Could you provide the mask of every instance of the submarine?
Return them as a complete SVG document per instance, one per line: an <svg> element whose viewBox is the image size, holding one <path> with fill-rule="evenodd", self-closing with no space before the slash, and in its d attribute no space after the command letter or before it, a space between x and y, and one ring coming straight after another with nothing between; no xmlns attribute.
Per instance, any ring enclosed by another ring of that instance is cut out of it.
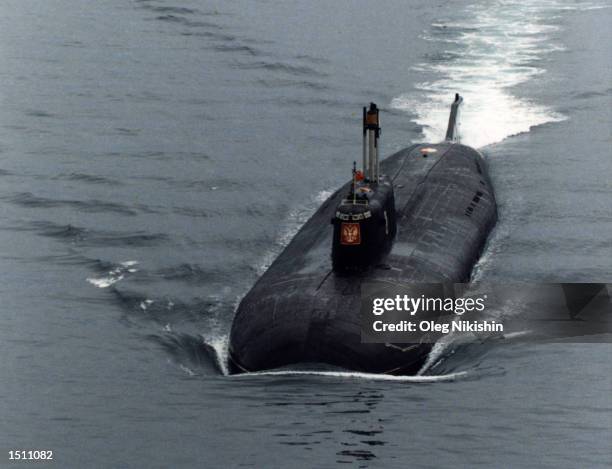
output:
<svg viewBox="0 0 612 469"><path fill-rule="evenodd" d="M497 220L497 206L485 159L479 151L460 143L458 133L459 110L464 99L457 93L452 103L445 140L439 143L415 144L379 161L380 120L378 107L373 102L363 112L362 168L358 170L354 161L351 180L341 187L322 204L240 302L233 321L229 341L229 368L231 373L253 372L298 365L318 365L370 373L399 374L415 374L422 367L433 345L429 343L408 344L366 343L361 341L360 296L364 282L381 282L392 285L412 283L459 283L469 281L471 273Z"/></svg>

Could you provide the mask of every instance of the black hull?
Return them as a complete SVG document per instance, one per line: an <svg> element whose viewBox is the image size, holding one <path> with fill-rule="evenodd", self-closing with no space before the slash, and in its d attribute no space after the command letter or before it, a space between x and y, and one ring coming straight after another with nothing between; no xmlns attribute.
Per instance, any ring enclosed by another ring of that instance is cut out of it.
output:
<svg viewBox="0 0 612 469"><path fill-rule="evenodd" d="M333 272L330 253L333 233L330 221L338 204L348 189L348 185L337 191L315 213L240 303L232 327L230 342L230 366L234 372L254 371L274 368L297 363L322 363L363 372L406 374L416 373L424 363L432 345L384 344L361 343L360 324L360 283L367 281L382 281L391 283L428 282L447 282L456 283L468 281L472 270L497 219L496 203L483 158L477 151L459 144L443 143L434 145L416 145L401 151L381 162L381 171L393 180L397 218L397 234L390 251L382 260L383 264L358 274L342 275ZM421 149L426 147L437 150L424 156Z"/></svg>

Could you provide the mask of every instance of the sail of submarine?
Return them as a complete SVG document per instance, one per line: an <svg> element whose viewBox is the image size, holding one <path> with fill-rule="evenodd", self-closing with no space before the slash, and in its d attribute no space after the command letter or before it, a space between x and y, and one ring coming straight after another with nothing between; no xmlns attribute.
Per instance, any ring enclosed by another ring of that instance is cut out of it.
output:
<svg viewBox="0 0 612 469"><path fill-rule="evenodd" d="M303 363L320 364L371 373L414 374L422 367L432 346L428 344L401 345L361 342L360 299L361 284L365 282L382 281L390 284L425 283L456 283L468 281L473 268L497 219L496 201L483 156L474 149L459 143L457 134L458 116L462 98L457 94L452 105L445 141L437 144L415 144L379 161L380 112L374 103L364 109L362 171L357 171L354 163L352 180L329 197L306 223L239 304L231 329L229 351L229 366L233 373L258 371Z"/></svg>

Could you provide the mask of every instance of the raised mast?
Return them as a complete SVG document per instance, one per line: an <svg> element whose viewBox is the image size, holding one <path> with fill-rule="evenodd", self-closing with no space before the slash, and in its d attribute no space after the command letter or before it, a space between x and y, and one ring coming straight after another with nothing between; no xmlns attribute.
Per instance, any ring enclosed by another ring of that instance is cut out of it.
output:
<svg viewBox="0 0 612 469"><path fill-rule="evenodd" d="M363 170L365 179L373 183L378 183L380 175L379 172L379 160L378 141L380 134L379 110L375 103L370 103L370 108L366 111L365 106L363 109ZM366 146L368 150L366 155Z"/></svg>

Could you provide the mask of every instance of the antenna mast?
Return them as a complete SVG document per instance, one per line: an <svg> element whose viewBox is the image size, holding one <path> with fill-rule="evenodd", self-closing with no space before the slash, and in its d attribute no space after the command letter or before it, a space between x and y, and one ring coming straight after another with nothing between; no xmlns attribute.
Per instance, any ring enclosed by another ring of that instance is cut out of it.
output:
<svg viewBox="0 0 612 469"><path fill-rule="evenodd" d="M371 182L378 183L380 175L379 166L379 159L378 140L380 136L380 131L379 110L375 103L370 103L370 108L366 112L366 107L363 108L363 170L365 178ZM368 150L366 153L366 146Z"/></svg>

